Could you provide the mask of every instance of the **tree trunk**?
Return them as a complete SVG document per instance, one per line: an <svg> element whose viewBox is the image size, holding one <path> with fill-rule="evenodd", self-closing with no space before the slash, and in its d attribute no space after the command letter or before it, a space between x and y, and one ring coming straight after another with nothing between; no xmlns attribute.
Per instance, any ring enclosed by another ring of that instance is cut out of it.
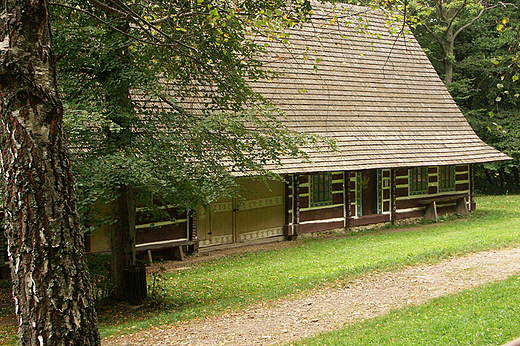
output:
<svg viewBox="0 0 520 346"><path fill-rule="evenodd" d="M455 60L454 49L455 39L452 28L449 28L446 33L446 50L444 60L444 81L446 86L449 86L453 81L453 68Z"/></svg>
<svg viewBox="0 0 520 346"><path fill-rule="evenodd" d="M123 270L124 268L135 264L135 242L136 238L135 225L135 216L134 193L133 188L129 186L122 186L117 190L118 195L117 199L112 202L112 217L115 222L112 226L111 237L111 279L114 289L115 296L120 299L124 299L126 294L125 287L123 281Z"/></svg>
<svg viewBox="0 0 520 346"><path fill-rule="evenodd" d="M484 169L485 175L488 182L491 188L492 187L496 184L494 184L494 179L492 179L490 172L488 169Z"/></svg>
<svg viewBox="0 0 520 346"><path fill-rule="evenodd" d="M3 194L6 231L16 312L19 320L19 336L21 345L100 345L100 339L97 328L97 320L84 252L83 236L80 229L76 202L67 154L63 144L62 124L63 108L57 93L54 56L51 46L50 29L45 1L5 0L0 5L2 15L0 31L2 39L0 47L0 102L1 112L0 135Z"/></svg>
<svg viewBox="0 0 520 346"><path fill-rule="evenodd" d="M127 38L121 32L127 32L131 29L125 18L113 18L112 23L121 31L109 30L106 38L109 49L103 61L105 67L98 77L106 92L105 99L107 117L121 128L117 131L107 130L108 149L115 153L126 153L126 155L133 155L131 150L132 142L132 122L135 117L134 107L130 94L130 82L128 78L128 69L132 64L130 53L128 49ZM135 244L136 236L135 221L136 213L134 199L134 189L127 180L127 167L122 167L117 174L121 174L119 187L115 188L116 199L112 203L112 218L114 222L111 228L111 281L113 285L113 293L117 299L125 299L126 294L122 279L124 267L135 265Z"/></svg>

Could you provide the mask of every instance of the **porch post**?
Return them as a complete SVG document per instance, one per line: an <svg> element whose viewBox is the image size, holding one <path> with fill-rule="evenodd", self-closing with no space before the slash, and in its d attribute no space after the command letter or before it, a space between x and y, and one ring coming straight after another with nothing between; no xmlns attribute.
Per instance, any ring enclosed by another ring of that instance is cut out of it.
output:
<svg viewBox="0 0 520 346"><path fill-rule="evenodd" d="M350 227L351 211L350 185L350 171L345 171L343 172L344 176L344 228L348 231Z"/></svg>
<svg viewBox="0 0 520 346"><path fill-rule="evenodd" d="M391 171L391 189L390 193L391 197L390 207L391 211L391 220L392 224L395 223L397 215L396 210L397 210L396 205L396 172L394 168L393 168L389 171Z"/></svg>
<svg viewBox="0 0 520 346"><path fill-rule="evenodd" d="M296 174L293 177L293 216L292 231L293 235L297 235L299 232L300 224L299 226L300 218L300 195L299 180L299 176L300 175Z"/></svg>

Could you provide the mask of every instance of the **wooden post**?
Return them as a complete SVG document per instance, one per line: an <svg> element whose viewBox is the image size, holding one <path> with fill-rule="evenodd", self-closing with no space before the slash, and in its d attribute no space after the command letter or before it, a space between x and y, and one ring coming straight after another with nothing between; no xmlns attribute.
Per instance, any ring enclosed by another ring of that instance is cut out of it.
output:
<svg viewBox="0 0 520 346"><path fill-rule="evenodd" d="M350 193L350 171L344 171L344 209L345 207L344 214L344 227L347 232L350 228L351 214L351 207L350 209L351 204Z"/></svg>
<svg viewBox="0 0 520 346"><path fill-rule="evenodd" d="M395 169L391 169L391 192L390 190L391 198L391 203L390 207L391 211L391 220L392 224L395 223L397 216L396 209L397 211L396 202L396 173Z"/></svg>
<svg viewBox="0 0 520 346"><path fill-rule="evenodd" d="M461 198L457 200L456 212L459 213L464 216L467 216L469 213L466 197L465 198Z"/></svg>
<svg viewBox="0 0 520 346"><path fill-rule="evenodd" d="M299 176L300 175L296 174L293 177L293 221L292 234L294 235L298 235L299 231L300 213L300 195L299 180Z"/></svg>
<svg viewBox="0 0 520 346"><path fill-rule="evenodd" d="M199 245L199 240L197 234L197 215L195 211L189 210L187 212L187 219L189 232L189 236L188 240L193 241L193 245L189 245L189 251L190 253L194 253L198 251Z"/></svg>
<svg viewBox="0 0 520 346"><path fill-rule="evenodd" d="M294 191L293 186L293 178L291 175L287 175L284 177L285 187L285 205L284 210L285 214L284 219L285 219L284 224L284 235L288 240L293 234L293 230L292 226L294 218L293 215Z"/></svg>
<svg viewBox="0 0 520 346"><path fill-rule="evenodd" d="M474 197L475 193L474 171L474 165L472 164L468 164L469 174L470 193L469 196L469 211L473 210L475 207L475 201Z"/></svg>
<svg viewBox="0 0 520 346"><path fill-rule="evenodd" d="M427 219L435 220L437 223L438 219L438 215L435 201L429 203L426 208L424 218Z"/></svg>

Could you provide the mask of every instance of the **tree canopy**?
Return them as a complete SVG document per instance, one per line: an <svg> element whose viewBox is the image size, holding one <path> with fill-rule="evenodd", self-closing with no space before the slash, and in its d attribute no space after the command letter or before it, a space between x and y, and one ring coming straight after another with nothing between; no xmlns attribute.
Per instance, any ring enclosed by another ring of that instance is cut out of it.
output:
<svg viewBox="0 0 520 346"><path fill-rule="evenodd" d="M58 79L66 112L67 140L74 152L74 167L80 199L80 208L86 226L94 226L93 208L98 200L110 201L112 213L106 221L111 222L113 273L135 261L135 206L149 207L159 213L158 205L174 205L179 208L192 209L199 205L206 205L222 196L230 196L237 193L235 177L239 175L275 176L264 168L265 163L276 164L282 156L298 156L305 160L304 149L317 139L288 131L281 121L282 114L248 86L248 81L276 78L275 74L264 67L258 58L269 44L256 42L259 36L269 39L287 40L282 31L304 19L311 13L310 2L301 0L260 2L251 0L235 2L201 0L195 1L76 1L62 0L53 4L52 24L57 55ZM113 263L119 253L125 253L119 263ZM120 285L120 279L114 278L116 287ZM126 243L118 246L119 239Z"/></svg>
<svg viewBox="0 0 520 346"><path fill-rule="evenodd" d="M282 3L260 3L253 1L233 3L207 1L151 2L69 2L54 8L53 24L58 61L59 80L68 116L69 142L76 150L78 180L85 191L97 194L109 192L108 187L127 183L143 190L142 196L154 196L154 200L174 201L181 207L192 207L200 203L206 204L217 196L230 192L232 173L266 174L262 164L276 161L282 155L299 155L303 138L295 133L290 134L276 118L277 112L247 86L246 80L274 77L262 67L256 56L266 48L255 43L254 35L271 35L304 16L309 4L294 2L282 11ZM203 100L203 104L189 104Z"/></svg>
<svg viewBox="0 0 520 346"><path fill-rule="evenodd" d="M488 186L495 190L500 186L505 190L518 190L520 186L519 174L520 154L520 130L518 126L520 119L520 113L518 109L520 87L519 80L519 63L518 59L519 49L519 1L495 4L499 6L491 6L470 25L465 28L455 37L453 55L453 79L448 87L452 95L477 134L488 144L513 157L513 162L488 164L481 169L477 180L483 190ZM418 40L429 56L438 73L442 75L445 70L440 56L442 56L439 42L435 39L425 25L415 25L413 31ZM465 15L461 12L454 20L454 25L459 25L480 13L473 9L473 14L469 13ZM424 12L422 22L436 23L437 14Z"/></svg>

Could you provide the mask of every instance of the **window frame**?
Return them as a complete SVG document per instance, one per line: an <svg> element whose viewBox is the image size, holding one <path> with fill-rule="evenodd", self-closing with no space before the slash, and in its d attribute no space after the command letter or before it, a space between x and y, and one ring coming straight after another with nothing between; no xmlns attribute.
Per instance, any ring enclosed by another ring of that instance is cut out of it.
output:
<svg viewBox="0 0 520 346"><path fill-rule="evenodd" d="M332 174L329 172L325 173L321 173L313 174L310 177L310 207L315 207L332 205Z"/></svg>

